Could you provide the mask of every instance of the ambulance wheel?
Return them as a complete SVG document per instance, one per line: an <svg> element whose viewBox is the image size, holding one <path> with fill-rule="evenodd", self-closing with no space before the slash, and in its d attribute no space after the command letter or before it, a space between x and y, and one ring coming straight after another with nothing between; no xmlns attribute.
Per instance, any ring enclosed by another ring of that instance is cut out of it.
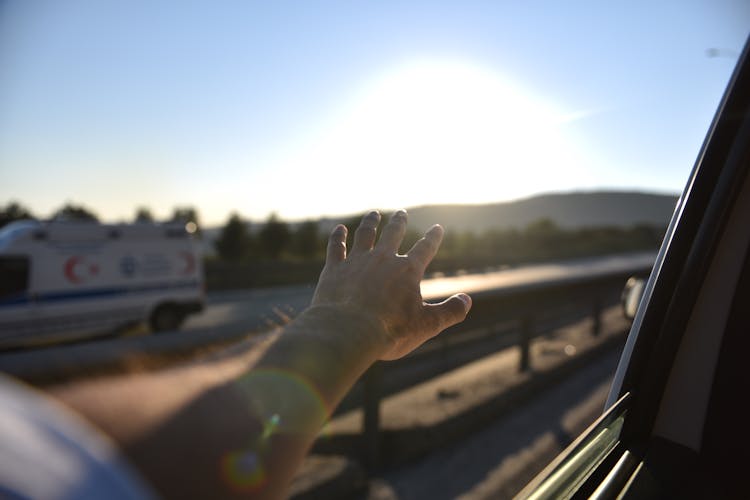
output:
<svg viewBox="0 0 750 500"><path fill-rule="evenodd" d="M165 304L156 308L152 314L149 321L151 329L155 332L160 332L173 330L177 330L183 322L184 317L179 308L173 305Z"/></svg>

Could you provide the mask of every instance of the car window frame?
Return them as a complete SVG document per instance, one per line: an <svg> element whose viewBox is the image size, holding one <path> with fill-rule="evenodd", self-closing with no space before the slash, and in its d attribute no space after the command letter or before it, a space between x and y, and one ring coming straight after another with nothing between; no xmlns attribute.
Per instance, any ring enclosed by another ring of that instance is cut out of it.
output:
<svg viewBox="0 0 750 500"><path fill-rule="evenodd" d="M748 175L750 154L750 36L745 45L705 139L686 186L678 202L643 293L643 297L634 319L606 402L604 414L529 483L516 498L557 498L562 492L549 488L549 480L565 461L575 460L581 444L595 436L603 421L615 412L626 415L617 445L611 449L606 460L601 460L574 492L566 492L565 497L607 497L615 492L627 492L642 469L644 453L650 439L675 357L696 300L727 224L727 216L734 208Z"/></svg>

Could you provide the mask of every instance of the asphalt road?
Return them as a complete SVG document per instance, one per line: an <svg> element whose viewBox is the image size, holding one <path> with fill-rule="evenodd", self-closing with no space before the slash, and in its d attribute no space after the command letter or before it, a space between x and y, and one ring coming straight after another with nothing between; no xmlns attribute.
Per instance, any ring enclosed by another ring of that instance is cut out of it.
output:
<svg viewBox="0 0 750 500"><path fill-rule="evenodd" d="M385 471L372 481L367 500L456 499L468 500L511 499L545 466L591 423L602 413L610 385L620 353L614 350L542 393L531 401L518 407L511 413L459 443L438 451L415 463Z"/></svg>
<svg viewBox="0 0 750 500"><path fill-rule="evenodd" d="M189 317L181 328L182 332L199 332L219 334L226 332L243 332L247 333L263 331L282 324L309 305L314 291L313 285L307 286L292 286L224 292L215 292L208 295L205 309L199 314Z"/></svg>

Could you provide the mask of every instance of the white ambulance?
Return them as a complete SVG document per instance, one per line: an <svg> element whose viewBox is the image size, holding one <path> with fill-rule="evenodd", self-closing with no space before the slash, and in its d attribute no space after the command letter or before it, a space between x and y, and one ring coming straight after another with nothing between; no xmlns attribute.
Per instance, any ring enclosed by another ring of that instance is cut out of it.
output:
<svg viewBox="0 0 750 500"><path fill-rule="evenodd" d="M153 331L177 330L187 315L202 310L205 296L202 262L197 242L182 224L157 224L108 225L91 222L51 221L17 221L0 229L0 347L19 346L49 341L105 334L132 324L147 322Z"/></svg>

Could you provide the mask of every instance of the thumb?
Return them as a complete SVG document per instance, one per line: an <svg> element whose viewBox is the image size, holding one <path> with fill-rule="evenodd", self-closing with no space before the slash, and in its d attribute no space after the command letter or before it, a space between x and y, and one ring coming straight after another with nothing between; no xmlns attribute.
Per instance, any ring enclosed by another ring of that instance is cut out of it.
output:
<svg viewBox="0 0 750 500"><path fill-rule="evenodd" d="M464 293L460 293L450 297L442 302L434 304L427 304L428 309L435 319L441 331L464 320L470 310L472 303L470 296Z"/></svg>

